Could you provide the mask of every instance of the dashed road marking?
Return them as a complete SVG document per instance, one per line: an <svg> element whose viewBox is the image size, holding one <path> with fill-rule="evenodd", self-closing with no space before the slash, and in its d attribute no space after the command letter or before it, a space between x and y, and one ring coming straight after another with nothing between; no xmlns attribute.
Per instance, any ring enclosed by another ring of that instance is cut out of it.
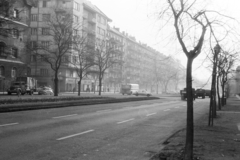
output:
<svg viewBox="0 0 240 160"><path fill-rule="evenodd" d="M118 122L116 123L118 124L127 123L125 122L133 121L135 119L133 118L131 119L130 119Z"/></svg>
<svg viewBox="0 0 240 160"><path fill-rule="evenodd" d="M155 113L151 113L149 114L145 115L147 116L151 116L157 114Z"/></svg>
<svg viewBox="0 0 240 160"><path fill-rule="evenodd" d="M8 124L4 124L0 125L0 127L10 126L20 124L18 123L10 123Z"/></svg>
<svg viewBox="0 0 240 160"><path fill-rule="evenodd" d="M178 107L173 107L176 108L180 108Z"/></svg>
<svg viewBox="0 0 240 160"><path fill-rule="evenodd" d="M87 131L86 131L79 133L67 136L60 138L56 139L58 140L62 140L70 138L81 135L95 131L93 130L89 130Z"/></svg>
<svg viewBox="0 0 240 160"><path fill-rule="evenodd" d="M169 111L171 109L165 109L167 110L162 110L165 111Z"/></svg>
<svg viewBox="0 0 240 160"><path fill-rule="evenodd" d="M75 116L78 114L73 114L71 115L65 115L63 116L53 117L53 119L63 118Z"/></svg>
<svg viewBox="0 0 240 160"><path fill-rule="evenodd" d="M99 113L100 113L112 111L112 109L107 109L109 110L102 110L96 112Z"/></svg>

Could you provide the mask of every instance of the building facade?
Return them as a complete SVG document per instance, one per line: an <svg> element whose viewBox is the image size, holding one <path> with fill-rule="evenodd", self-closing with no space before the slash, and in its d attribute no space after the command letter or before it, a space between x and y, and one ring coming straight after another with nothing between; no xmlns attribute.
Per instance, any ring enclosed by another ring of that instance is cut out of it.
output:
<svg viewBox="0 0 240 160"><path fill-rule="evenodd" d="M10 86L11 82L15 80L17 76L25 76L29 75L31 70L28 57L25 46L25 42L28 40L29 24L29 19L31 8L35 5L34 1L26 0L20 0L16 1L12 1L15 3L10 3L0 7L0 45L0 91L6 90Z"/></svg>
<svg viewBox="0 0 240 160"><path fill-rule="evenodd" d="M38 0L38 7L32 9L30 27L31 25L31 41L32 45L36 44L41 45L46 45L50 44L53 40L50 36L46 34L46 30L48 30L48 26L46 20L53 16L53 11L59 10L59 12L65 11L69 13L72 17L73 21L73 25L69 30L75 30L77 25L81 29L84 34L86 34L89 43L87 43L89 49L95 49L95 42L98 38L102 39L106 38L107 29L107 25L110 20L102 11L88 1L86 0L71 0L67 1L61 0ZM71 64L77 56L75 51L72 47L66 57L70 63L65 63L61 66L58 77L59 81L59 91L73 91L74 88L77 88L79 78L74 67ZM41 58L35 57L32 54L31 59L31 75L37 78L39 86L54 86L54 73L49 65L41 60ZM93 73L92 76L85 77L82 81L82 91L91 90L96 87L93 83L94 75ZM91 69L94 70L94 68Z"/></svg>

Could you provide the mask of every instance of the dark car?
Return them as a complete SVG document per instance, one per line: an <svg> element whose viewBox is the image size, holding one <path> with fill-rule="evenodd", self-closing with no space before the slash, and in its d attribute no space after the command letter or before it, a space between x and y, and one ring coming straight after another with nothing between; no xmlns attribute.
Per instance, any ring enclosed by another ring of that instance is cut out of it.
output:
<svg viewBox="0 0 240 160"><path fill-rule="evenodd" d="M197 89L195 93L196 98L201 97L203 98L201 99L205 99L206 93L205 94L205 89Z"/></svg>
<svg viewBox="0 0 240 160"><path fill-rule="evenodd" d="M151 93L145 90L142 90L138 91L135 93L132 94L138 96L140 95L145 96L149 96L147 97L151 96Z"/></svg>

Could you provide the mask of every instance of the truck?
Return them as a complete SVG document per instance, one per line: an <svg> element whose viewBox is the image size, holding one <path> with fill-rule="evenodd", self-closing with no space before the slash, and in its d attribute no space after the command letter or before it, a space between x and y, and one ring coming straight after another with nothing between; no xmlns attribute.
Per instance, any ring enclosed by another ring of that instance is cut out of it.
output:
<svg viewBox="0 0 240 160"><path fill-rule="evenodd" d="M187 98L187 89L185 88L182 90L180 90L181 100L186 100ZM194 101L196 96L195 93L195 88L192 88L193 98Z"/></svg>
<svg viewBox="0 0 240 160"><path fill-rule="evenodd" d="M205 99L206 94L205 89L197 89L195 93L196 98L201 97L203 98L201 99Z"/></svg>
<svg viewBox="0 0 240 160"><path fill-rule="evenodd" d="M125 94L130 95L138 93L139 89L139 84L122 84L121 87L121 91L120 92L123 96Z"/></svg>
<svg viewBox="0 0 240 160"><path fill-rule="evenodd" d="M7 90L8 94L9 95L13 94L11 93L22 94L22 95L27 94L32 95L35 90L36 90L37 84L37 80L35 78L31 77L17 77L15 81L11 83L11 85L9 89Z"/></svg>

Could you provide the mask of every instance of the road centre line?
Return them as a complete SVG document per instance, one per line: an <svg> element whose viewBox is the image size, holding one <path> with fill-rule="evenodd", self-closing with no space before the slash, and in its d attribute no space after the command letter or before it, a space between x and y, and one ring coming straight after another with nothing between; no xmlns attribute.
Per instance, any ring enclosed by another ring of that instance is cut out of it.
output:
<svg viewBox="0 0 240 160"><path fill-rule="evenodd" d="M134 118L126 120L118 122L117 123L117 124L121 124L127 122L134 120Z"/></svg>
<svg viewBox="0 0 240 160"><path fill-rule="evenodd" d="M20 123L10 123L8 124L4 124L0 125L0 127L11 126L12 125L16 125Z"/></svg>
<svg viewBox="0 0 240 160"><path fill-rule="evenodd" d="M107 112L112 110L113 109L109 109L107 110L102 110L96 112L98 113Z"/></svg>
<svg viewBox="0 0 240 160"><path fill-rule="evenodd" d="M86 131L79 133L67 136L60 138L56 139L58 140L62 140L70 138L81 135L95 131L93 130L89 130L87 131Z"/></svg>
<svg viewBox="0 0 240 160"><path fill-rule="evenodd" d="M145 115L148 116L149 116L157 114L155 113L151 113L149 114Z"/></svg>
<svg viewBox="0 0 240 160"><path fill-rule="evenodd" d="M53 119L63 118L75 116L78 114L73 114L71 115L65 115L63 116L53 117Z"/></svg>
<svg viewBox="0 0 240 160"><path fill-rule="evenodd" d="M167 110L162 110L165 111L169 111L171 109L165 109Z"/></svg>

